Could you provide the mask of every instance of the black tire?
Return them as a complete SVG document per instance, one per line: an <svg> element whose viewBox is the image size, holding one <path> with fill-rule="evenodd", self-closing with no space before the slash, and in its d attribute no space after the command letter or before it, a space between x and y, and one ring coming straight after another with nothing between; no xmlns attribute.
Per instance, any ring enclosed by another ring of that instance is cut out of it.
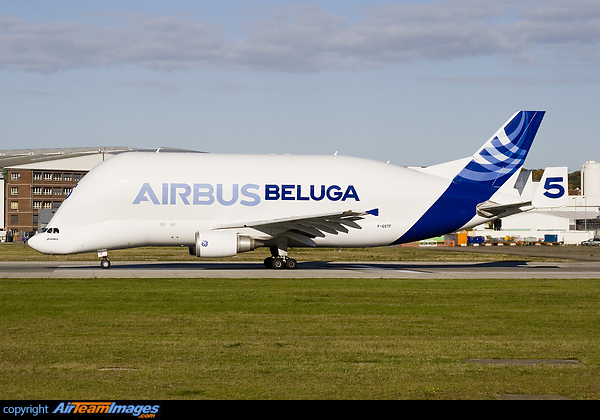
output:
<svg viewBox="0 0 600 420"><path fill-rule="evenodd" d="M275 258L274 258L272 262L272 268L275 269L280 269L284 268L285 264L283 259L279 257Z"/></svg>
<svg viewBox="0 0 600 420"><path fill-rule="evenodd" d="M104 269L109 269L111 264L109 260L105 258L101 262L101 267Z"/></svg>
<svg viewBox="0 0 600 420"><path fill-rule="evenodd" d="M270 257L265 258L264 263L265 268L273 268L273 264L272 266L273 260L274 259L272 256Z"/></svg>
<svg viewBox="0 0 600 420"><path fill-rule="evenodd" d="M287 258L286 261L285 265L287 269L296 269L297 267L297 262L295 259L291 258Z"/></svg>

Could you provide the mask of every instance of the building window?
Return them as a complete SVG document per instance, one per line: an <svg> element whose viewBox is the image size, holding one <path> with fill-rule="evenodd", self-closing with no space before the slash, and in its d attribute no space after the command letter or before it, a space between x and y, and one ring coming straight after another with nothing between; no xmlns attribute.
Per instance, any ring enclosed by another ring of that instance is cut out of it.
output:
<svg viewBox="0 0 600 420"><path fill-rule="evenodd" d="M56 195L62 195L62 188L58 187L54 187L53 190L53 194Z"/></svg>
<svg viewBox="0 0 600 420"><path fill-rule="evenodd" d="M33 201L33 209L41 209L42 207L42 202L40 201Z"/></svg>
<svg viewBox="0 0 600 420"><path fill-rule="evenodd" d="M52 173L44 173L43 176L44 181L51 181L52 179Z"/></svg>
<svg viewBox="0 0 600 420"><path fill-rule="evenodd" d="M66 181L71 181L72 179L72 174L66 173L64 174L63 175L63 180Z"/></svg>
<svg viewBox="0 0 600 420"><path fill-rule="evenodd" d="M64 195L68 196L72 191L72 188L64 188Z"/></svg>
<svg viewBox="0 0 600 420"><path fill-rule="evenodd" d="M12 201L11 204L11 209L14 210L18 210L19 208L19 203L16 201Z"/></svg>
<svg viewBox="0 0 600 420"><path fill-rule="evenodd" d="M80 181L82 177L81 174L76 173L74 174L73 175L73 180L76 181Z"/></svg>
<svg viewBox="0 0 600 420"><path fill-rule="evenodd" d="M11 179L12 181L16 181L19 180L20 174L18 173L13 173L15 172L11 173Z"/></svg>
<svg viewBox="0 0 600 420"><path fill-rule="evenodd" d="M42 188L40 187L33 187L32 190L33 195L41 195L42 193Z"/></svg>
<svg viewBox="0 0 600 420"><path fill-rule="evenodd" d="M42 178L42 174L39 172L34 172L33 175L33 180L41 180Z"/></svg>
<svg viewBox="0 0 600 420"><path fill-rule="evenodd" d="M62 173L54 173L54 181L61 181L62 179Z"/></svg>
<svg viewBox="0 0 600 420"><path fill-rule="evenodd" d="M18 224L18 215L11 215L11 224Z"/></svg>
<svg viewBox="0 0 600 420"><path fill-rule="evenodd" d="M52 209L52 203L50 202L45 201L44 203L43 201L43 209Z"/></svg>
<svg viewBox="0 0 600 420"><path fill-rule="evenodd" d="M57 209L61 206L62 202L58 201L54 201L56 202L53 202L53 207L51 208L56 209Z"/></svg>
<svg viewBox="0 0 600 420"><path fill-rule="evenodd" d="M18 187L11 187L11 195L18 195Z"/></svg>
<svg viewBox="0 0 600 420"><path fill-rule="evenodd" d="M43 194L46 195L52 195L52 188L48 187L45 187L43 190Z"/></svg>

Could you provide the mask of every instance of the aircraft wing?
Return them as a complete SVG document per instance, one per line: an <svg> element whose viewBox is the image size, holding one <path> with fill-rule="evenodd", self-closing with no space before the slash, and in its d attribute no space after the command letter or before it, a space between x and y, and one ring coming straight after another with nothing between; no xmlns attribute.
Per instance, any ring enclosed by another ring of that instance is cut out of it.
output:
<svg viewBox="0 0 600 420"><path fill-rule="evenodd" d="M319 237L325 237L325 233L336 235L341 232L348 233L350 229L361 229L361 226L355 222L362 219L369 215L378 215L378 209L366 211L354 211L350 210L342 212L305 216L282 218L249 222L219 225L215 229L223 229L252 228L262 232L272 237L285 236L295 242L299 242L305 246L313 247L317 245L312 239Z"/></svg>
<svg viewBox="0 0 600 420"><path fill-rule="evenodd" d="M526 202L522 202L507 204L499 204L495 202L491 201L487 201L477 205L477 214L481 216L486 218L501 217L505 217L514 214L526 211L533 209L532 202L530 201ZM525 209L524 207L530 207Z"/></svg>

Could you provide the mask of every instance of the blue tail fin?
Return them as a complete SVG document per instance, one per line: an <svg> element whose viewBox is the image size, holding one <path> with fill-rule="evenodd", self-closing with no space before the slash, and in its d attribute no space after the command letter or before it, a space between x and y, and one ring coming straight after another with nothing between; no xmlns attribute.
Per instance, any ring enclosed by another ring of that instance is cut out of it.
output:
<svg viewBox="0 0 600 420"><path fill-rule="evenodd" d="M496 189L503 185L506 180L519 169L523 164L545 113L541 111L520 111L513 116L500 130L473 155L472 159L460 173L455 177L454 182L460 182L475 183L482 188L489 188Z"/></svg>
<svg viewBox="0 0 600 420"><path fill-rule="evenodd" d="M455 176L447 189L411 228L393 244L405 243L429 238L456 231L469 222L476 214L476 206L481 203L487 201L523 164L545 113L541 111L520 111L513 116L502 128L475 153L465 167Z"/></svg>

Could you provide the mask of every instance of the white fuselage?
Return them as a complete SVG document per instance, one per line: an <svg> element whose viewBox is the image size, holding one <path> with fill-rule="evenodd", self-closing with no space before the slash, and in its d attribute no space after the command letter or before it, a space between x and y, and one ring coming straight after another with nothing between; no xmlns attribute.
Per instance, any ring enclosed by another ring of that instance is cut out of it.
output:
<svg viewBox="0 0 600 420"><path fill-rule="evenodd" d="M452 179L420 171L365 159L339 156L227 155L192 153L149 153L133 152L115 156L99 165L86 175L62 205L48 225L51 229L32 238L32 247L43 253L64 254L144 246L193 245L195 232L213 230L224 224L242 226L249 222L306 216L347 211L365 211L378 208L378 215L357 221L362 229L350 229L346 234L332 234L314 238L316 246L335 247L360 247L389 245L401 237L447 188ZM238 233L261 239L269 239L269 233L239 226ZM474 225L484 222L483 218L476 217L469 223Z"/></svg>

